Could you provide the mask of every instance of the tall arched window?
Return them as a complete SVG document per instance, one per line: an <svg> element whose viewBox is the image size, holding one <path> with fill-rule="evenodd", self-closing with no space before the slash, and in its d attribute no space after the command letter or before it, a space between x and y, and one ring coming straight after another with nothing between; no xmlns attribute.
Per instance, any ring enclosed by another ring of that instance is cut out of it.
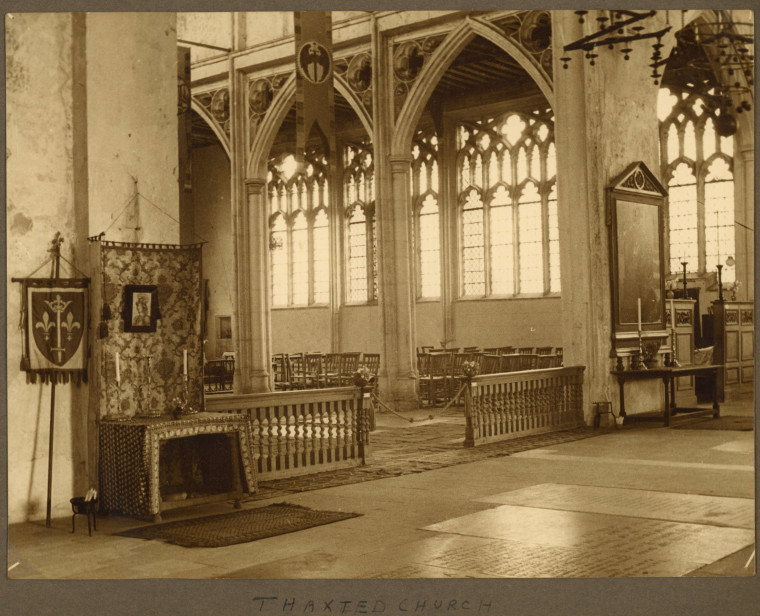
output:
<svg viewBox="0 0 760 616"><path fill-rule="evenodd" d="M367 303L377 299L377 264L375 208L374 169L372 152L369 145L348 145L344 150L344 208L346 224L346 302L351 303Z"/></svg>
<svg viewBox="0 0 760 616"><path fill-rule="evenodd" d="M438 148L438 138L433 134L429 135L419 134L415 139L412 151L412 164L411 185L414 216L413 223L417 262L417 297L422 298L438 298L441 294L440 220L440 214L438 197L439 193L439 173L437 156Z"/></svg>
<svg viewBox="0 0 760 616"><path fill-rule="evenodd" d="M327 161L313 156L300 170L293 155L287 154L269 164L268 191L270 207L270 237L272 305L278 307L324 304L329 303L329 233L327 218L329 194L326 175Z"/></svg>
<svg viewBox="0 0 760 616"><path fill-rule="evenodd" d="M555 181L556 173L553 121L547 114L510 112L500 116L459 124L457 132L457 189L459 197L460 269L460 294L465 297L481 297L546 294L559 292L559 247Z"/></svg>
<svg viewBox="0 0 760 616"><path fill-rule="evenodd" d="M658 108L662 176L669 192L668 202L669 260L671 274L683 272L682 262L687 262L687 272L702 274L716 271L718 263L723 265L723 280L729 283L735 281L735 267L726 265L727 258L734 256L735 247L734 214L733 137L723 137L717 134L712 116L705 112L706 103L702 96L672 87L662 87L659 92Z"/></svg>

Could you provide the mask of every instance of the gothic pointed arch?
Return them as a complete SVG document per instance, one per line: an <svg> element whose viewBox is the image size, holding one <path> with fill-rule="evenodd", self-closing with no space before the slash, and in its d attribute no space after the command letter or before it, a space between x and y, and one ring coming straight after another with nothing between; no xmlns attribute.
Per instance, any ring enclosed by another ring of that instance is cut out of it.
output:
<svg viewBox="0 0 760 616"><path fill-rule="evenodd" d="M202 105L194 98L191 101L191 109L199 115L213 132L218 139L220 144L229 160L230 158L230 142L229 137L218 123L214 121L213 117L208 109Z"/></svg>
<svg viewBox="0 0 760 616"><path fill-rule="evenodd" d="M247 177L265 177L267 173L267 161L272 144L281 125L294 103L296 94L295 77L293 73L274 97L270 106L252 141L246 165ZM341 94L350 105L364 127L368 135L373 135L372 120L370 114L360 98L348 84L342 76L335 74L334 79L335 90Z"/></svg>
<svg viewBox="0 0 760 616"><path fill-rule="evenodd" d="M468 16L458 27L448 34L424 64L398 115L392 141L392 153L407 153L419 119L430 97L444 74L455 59L461 53L474 37L479 36L496 45L515 60L535 82L551 107L554 108L554 96L552 80L535 61L525 47L509 37L497 26L479 18Z"/></svg>

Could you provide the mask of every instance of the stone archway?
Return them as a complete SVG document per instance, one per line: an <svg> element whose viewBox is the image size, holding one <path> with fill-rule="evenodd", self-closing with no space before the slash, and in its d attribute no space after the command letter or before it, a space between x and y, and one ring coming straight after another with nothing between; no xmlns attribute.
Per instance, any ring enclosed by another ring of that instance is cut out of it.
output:
<svg viewBox="0 0 760 616"><path fill-rule="evenodd" d="M274 98L268 110L251 143L246 164L246 176L250 178L262 178L267 176L267 161L272 144L283 121L295 102L296 86L294 73L287 80ZM355 93L341 76L334 75L334 89L344 97L358 117L371 139L373 134L372 118Z"/></svg>
<svg viewBox="0 0 760 616"><path fill-rule="evenodd" d="M554 95L552 81L532 57L525 47L509 37L498 27L482 19L468 16L458 27L448 34L423 67L408 96L398 116L391 142L392 155L407 156L415 128L428 100L444 74L452 63L474 37L479 36L495 44L516 61L536 83L552 108L554 108Z"/></svg>

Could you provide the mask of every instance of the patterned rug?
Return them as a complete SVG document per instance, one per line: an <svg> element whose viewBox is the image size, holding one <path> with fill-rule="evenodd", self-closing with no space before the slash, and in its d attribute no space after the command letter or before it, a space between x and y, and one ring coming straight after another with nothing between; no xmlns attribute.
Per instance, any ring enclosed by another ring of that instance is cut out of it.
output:
<svg viewBox="0 0 760 616"><path fill-rule="evenodd" d="M721 430L744 431L752 431L754 428L754 418L751 416L721 416L717 418L696 418L692 421L685 420L684 423L673 427L677 429L702 430Z"/></svg>
<svg viewBox="0 0 760 616"><path fill-rule="evenodd" d="M254 541L264 538L298 531L360 516L361 514L344 512L318 511L297 505L282 503L277 503L266 507L158 524L144 526L117 533L120 536L147 539L156 539L186 547L218 547Z"/></svg>

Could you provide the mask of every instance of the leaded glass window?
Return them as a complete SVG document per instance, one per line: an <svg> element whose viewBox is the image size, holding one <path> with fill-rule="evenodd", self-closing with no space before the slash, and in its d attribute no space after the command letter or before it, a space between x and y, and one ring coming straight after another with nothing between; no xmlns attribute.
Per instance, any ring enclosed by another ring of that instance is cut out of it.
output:
<svg viewBox="0 0 760 616"><path fill-rule="evenodd" d="M346 302L351 303L367 303L377 299L377 252L375 210L374 166L372 152L369 145L353 144L344 148L344 203L346 238Z"/></svg>
<svg viewBox="0 0 760 616"><path fill-rule="evenodd" d="M560 291L559 242L556 187L556 167L553 126L553 118L546 113L526 113L510 112L500 116L461 124L457 127L457 190L459 197L460 292L463 297L478 297L546 294Z"/></svg>
<svg viewBox="0 0 760 616"><path fill-rule="evenodd" d="M288 154L270 162L268 178L268 193L270 213L270 235L272 303L274 307L301 306L329 303L329 228L327 223L329 207L327 175L327 160L323 157L314 157L299 168L293 155Z"/></svg>
<svg viewBox="0 0 760 616"><path fill-rule="evenodd" d="M715 272L719 263L723 265L723 281L731 282L735 281L735 267L727 265L727 259L735 255L733 154L733 137L724 137L717 134L713 118L705 110L705 99L696 93L681 91L674 87L660 88L658 103L658 117L660 121L660 143L662 176L668 189L668 240L671 275L683 272L682 262L687 262L687 271L693 273Z"/></svg>
<svg viewBox="0 0 760 616"><path fill-rule="evenodd" d="M438 298L441 294L440 218L439 197L438 140L435 135L419 134L415 139L412 151L411 187L413 208L415 214L413 223L417 262L417 297L422 298Z"/></svg>

